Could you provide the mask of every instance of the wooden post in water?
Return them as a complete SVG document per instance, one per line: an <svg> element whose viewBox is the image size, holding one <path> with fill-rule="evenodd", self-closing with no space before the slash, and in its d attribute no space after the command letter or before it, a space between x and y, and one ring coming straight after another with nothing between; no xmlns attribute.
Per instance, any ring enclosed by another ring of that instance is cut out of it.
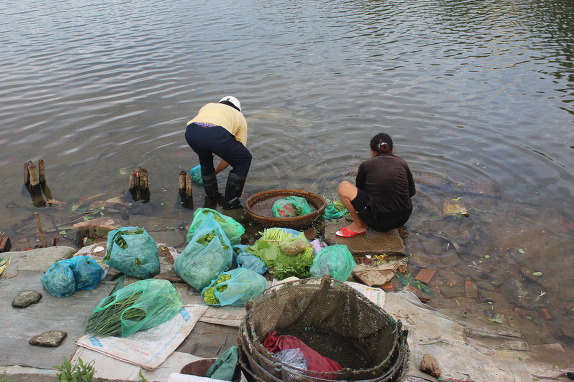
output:
<svg viewBox="0 0 574 382"><path fill-rule="evenodd" d="M36 220L38 228L41 238L43 248L46 248L46 241L42 227L39 214L38 212L34 213Z"/></svg>
<svg viewBox="0 0 574 382"><path fill-rule="evenodd" d="M45 164L43 159L39 159L38 164L38 170L39 182L40 184L44 184L46 183Z"/></svg>
<svg viewBox="0 0 574 382"><path fill-rule="evenodd" d="M190 172L181 170L179 174L179 180L178 185L179 193L181 200L181 204L183 208L189 209L193 209L192 186L192 182Z"/></svg>
<svg viewBox="0 0 574 382"><path fill-rule="evenodd" d="M42 194L42 188L45 183L41 183L38 168L40 165L45 179L44 165L43 161L40 162L38 167L31 161L29 161L24 165L25 173L24 182L26 187L29 192L35 207L42 207L46 206L46 202Z"/></svg>
<svg viewBox="0 0 574 382"><path fill-rule="evenodd" d="M137 179L139 180L138 185L138 198L147 203L150 199L149 181L147 169L141 167L138 167L136 174Z"/></svg>
<svg viewBox="0 0 574 382"><path fill-rule="evenodd" d="M147 203L150 199L149 181L147 169L139 167L135 170L130 170L129 186L129 190L132 197L134 201L141 200Z"/></svg>
<svg viewBox="0 0 574 382"><path fill-rule="evenodd" d="M182 170L179 174L178 190L180 195L184 195L186 192L186 171Z"/></svg>
<svg viewBox="0 0 574 382"><path fill-rule="evenodd" d="M192 197L192 180L191 176L189 172L187 172L186 175L186 195L189 199L190 198Z"/></svg>

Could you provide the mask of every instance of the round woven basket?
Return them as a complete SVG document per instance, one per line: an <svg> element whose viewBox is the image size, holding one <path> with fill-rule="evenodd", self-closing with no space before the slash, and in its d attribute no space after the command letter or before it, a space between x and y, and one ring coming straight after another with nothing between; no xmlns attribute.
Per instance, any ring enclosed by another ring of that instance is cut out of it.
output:
<svg viewBox="0 0 574 382"><path fill-rule="evenodd" d="M245 204L245 211L255 222L266 228L272 227L276 227L296 229L302 229L310 227L317 219L321 217L326 206L325 200L320 196L314 193L299 190L287 189L280 189L261 192L250 197ZM296 196L303 197L315 211L309 214L295 217L276 217L272 216L272 208L274 203L278 200L290 196Z"/></svg>

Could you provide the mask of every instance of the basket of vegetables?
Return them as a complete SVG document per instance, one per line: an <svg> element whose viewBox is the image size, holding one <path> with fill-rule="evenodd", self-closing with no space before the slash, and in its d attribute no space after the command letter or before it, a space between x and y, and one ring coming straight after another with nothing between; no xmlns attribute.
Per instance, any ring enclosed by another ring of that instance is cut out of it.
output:
<svg viewBox="0 0 574 382"><path fill-rule="evenodd" d="M245 204L245 210L254 222L266 228L271 227L281 227L295 229L304 229L310 227L315 221L321 217L326 205L325 200L317 194L305 191L289 189L280 189L261 192L250 197ZM309 208L300 208L295 199L302 200L308 204Z"/></svg>

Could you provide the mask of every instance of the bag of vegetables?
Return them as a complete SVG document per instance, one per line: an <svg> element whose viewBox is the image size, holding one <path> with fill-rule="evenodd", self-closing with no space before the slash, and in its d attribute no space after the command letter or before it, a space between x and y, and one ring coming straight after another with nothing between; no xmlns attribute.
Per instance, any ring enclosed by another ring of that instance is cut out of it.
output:
<svg viewBox="0 0 574 382"><path fill-rule="evenodd" d="M100 337L111 336L126 337L140 330L145 330L161 324L173 318L182 308L182 301L174 286L168 280L152 279L138 281L122 288L102 300L94 310L87 321L86 333Z"/></svg>
<svg viewBox="0 0 574 382"><path fill-rule="evenodd" d="M200 226L195 230L190 241L183 251L176 259L174 266L176 273L188 284L199 291L207 286L223 272L227 270L231 267L233 258L233 249L231 244L221 226L215 221L214 214L210 213Z"/></svg>
<svg viewBox="0 0 574 382"><path fill-rule="evenodd" d="M251 246L247 248L248 252L253 254L263 260L270 269L270 271L277 280L281 280L293 276L300 278L305 278L309 277L309 270L313 262L314 254L313 248L308 242L303 233L295 236L281 228L269 228L264 230L262 236Z"/></svg>
<svg viewBox="0 0 574 382"><path fill-rule="evenodd" d="M309 214L314 211L305 198L297 196L292 195L275 201L272 207L272 213L274 217L290 217L301 216Z"/></svg>
<svg viewBox="0 0 574 382"><path fill-rule="evenodd" d="M246 304L249 300L253 299L267 288L267 280L261 275L255 272L245 268L238 268L223 273L207 287L203 289L201 295L205 302L210 305L223 306L227 305L242 306Z"/></svg>
<svg viewBox="0 0 574 382"><path fill-rule="evenodd" d="M190 242L195 232L203 223L207 219L209 215L212 215L217 223L225 233L232 245L236 245L240 243L242 235L246 232L243 226L231 217L224 215L214 209L204 208L198 208L194 213L194 217L188 232L187 237L188 242Z"/></svg>
<svg viewBox="0 0 574 382"><path fill-rule="evenodd" d="M324 275L329 275L341 282L345 282L351 274L356 264L353 256L346 245L335 244L324 248L316 255L314 260L310 269L310 275L313 277L321 277Z"/></svg>
<svg viewBox="0 0 574 382"><path fill-rule="evenodd" d="M72 294L77 290L87 290L95 288L99 283L103 274L103 270L97 262L89 257L89 256L74 256L70 259L60 260L55 262L42 277L41 282L45 289L52 295L56 297L66 297Z"/></svg>
<svg viewBox="0 0 574 382"><path fill-rule="evenodd" d="M108 233L107 242L107 251L104 260L108 265L116 269L129 276L140 279L145 279L150 278L160 273L159 253L157 245L152 237L143 228L133 227L123 227L117 230L113 230Z"/></svg>

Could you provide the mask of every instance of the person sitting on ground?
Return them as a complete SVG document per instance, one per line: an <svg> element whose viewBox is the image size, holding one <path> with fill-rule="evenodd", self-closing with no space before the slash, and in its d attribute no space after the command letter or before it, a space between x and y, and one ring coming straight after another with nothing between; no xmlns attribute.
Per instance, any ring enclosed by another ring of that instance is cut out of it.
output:
<svg viewBox="0 0 574 382"><path fill-rule="evenodd" d="M241 103L234 96L225 96L217 103L209 103L201 108L196 116L187 123L185 138L188 144L199 157L203 184L206 195L206 205L211 205L222 196L219 192L216 175L226 168L231 164L232 168L228 176L225 191L223 209L229 209L242 208L239 200L242 193L252 160L252 155L246 147L247 133L247 122L241 110ZM222 159L214 168L214 154Z"/></svg>
<svg viewBox="0 0 574 382"><path fill-rule="evenodd" d="M414 181L410 169L405 161L394 154L393 142L390 136L384 132L376 135L371 139L370 144L372 158L365 161L359 166L356 182L356 186L347 181L342 181L338 187L338 193L342 202L350 213L353 220L351 224L337 231L336 235L342 237L350 237L365 233L368 228L381 232L388 231L403 226L408 220L412 212L412 203L411 199L416 193Z"/></svg>

